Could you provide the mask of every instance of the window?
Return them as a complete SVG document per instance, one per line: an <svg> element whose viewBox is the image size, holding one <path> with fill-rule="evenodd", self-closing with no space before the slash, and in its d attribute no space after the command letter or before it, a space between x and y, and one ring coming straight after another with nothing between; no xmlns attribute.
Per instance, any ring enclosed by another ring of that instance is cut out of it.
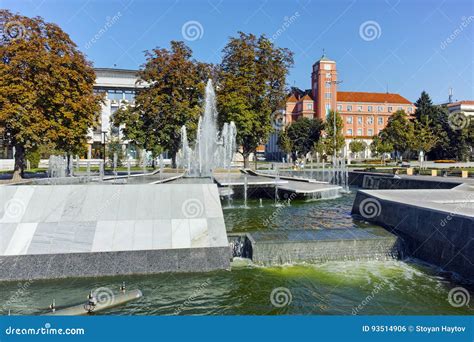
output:
<svg viewBox="0 0 474 342"><path fill-rule="evenodd" d="M347 131L347 135L350 136L354 135L353 134L353 130L352 129L348 129Z"/></svg>
<svg viewBox="0 0 474 342"><path fill-rule="evenodd" d="M373 117L371 116L367 118L367 120L368 124L372 125L374 121Z"/></svg>
<svg viewBox="0 0 474 342"><path fill-rule="evenodd" d="M384 123L384 121L383 117L378 117L378 123L379 125L383 125Z"/></svg>
<svg viewBox="0 0 474 342"><path fill-rule="evenodd" d="M337 111L342 111L342 105L337 105Z"/></svg>
<svg viewBox="0 0 474 342"><path fill-rule="evenodd" d="M373 129L368 129L368 134L369 136L373 136Z"/></svg>
<svg viewBox="0 0 474 342"><path fill-rule="evenodd" d="M383 111L383 106L378 106L377 109L380 113L381 112Z"/></svg>
<svg viewBox="0 0 474 342"><path fill-rule="evenodd" d="M388 112L392 112L392 107L390 106L388 106L387 109Z"/></svg>
<svg viewBox="0 0 474 342"><path fill-rule="evenodd" d="M113 100L121 100L123 97L123 91L121 90L109 90L108 89L107 94L108 99Z"/></svg>
<svg viewBox="0 0 474 342"><path fill-rule="evenodd" d="M348 125L349 124L352 124L353 122L353 117L352 116L348 116L346 121Z"/></svg>
<svg viewBox="0 0 474 342"><path fill-rule="evenodd" d="M363 123L363 119L362 116L358 116L358 124L362 124Z"/></svg>
<svg viewBox="0 0 474 342"><path fill-rule="evenodd" d="M372 112L372 106L368 106L367 109L368 112Z"/></svg>
<svg viewBox="0 0 474 342"><path fill-rule="evenodd" d="M331 86L331 82L325 82L325 86L326 88L330 88Z"/></svg>
<svg viewBox="0 0 474 342"><path fill-rule="evenodd" d="M312 110L313 108L313 104L309 103L308 105L307 103L307 108L308 110Z"/></svg>
<svg viewBox="0 0 474 342"><path fill-rule="evenodd" d="M325 93L325 98L327 99L331 99L331 93Z"/></svg>
<svg viewBox="0 0 474 342"><path fill-rule="evenodd" d="M127 91L123 92L125 93L125 100L129 101L133 101L135 97L135 95L133 91Z"/></svg>
<svg viewBox="0 0 474 342"><path fill-rule="evenodd" d="M357 108L360 113L362 110L362 106L358 106Z"/></svg>
<svg viewBox="0 0 474 342"><path fill-rule="evenodd" d="M331 78L331 73L326 73L326 78L329 79Z"/></svg>
<svg viewBox="0 0 474 342"><path fill-rule="evenodd" d="M409 107L408 110L409 113L412 113L412 107Z"/></svg>
<svg viewBox="0 0 474 342"><path fill-rule="evenodd" d="M357 135L360 136L362 136L362 129L358 129L357 131Z"/></svg>
<svg viewBox="0 0 474 342"><path fill-rule="evenodd" d="M331 105L330 104L326 104L325 109L326 107L326 115L328 115L330 110L331 110Z"/></svg>
<svg viewBox="0 0 474 342"><path fill-rule="evenodd" d="M347 105L347 111L352 111L352 105Z"/></svg>
<svg viewBox="0 0 474 342"><path fill-rule="evenodd" d="M403 108L402 107L398 107L398 110L403 110Z"/></svg>

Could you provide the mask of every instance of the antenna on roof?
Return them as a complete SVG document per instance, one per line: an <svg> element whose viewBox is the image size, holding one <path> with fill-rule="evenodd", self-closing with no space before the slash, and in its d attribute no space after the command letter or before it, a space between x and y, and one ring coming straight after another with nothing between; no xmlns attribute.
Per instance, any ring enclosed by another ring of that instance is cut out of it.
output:
<svg viewBox="0 0 474 342"><path fill-rule="evenodd" d="M451 87L449 88L448 99L448 103L452 103L453 95L453 88Z"/></svg>
<svg viewBox="0 0 474 342"><path fill-rule="evenodd" d="M388 84L387 82L386 87L386 93L388 94L389 93Z"/></svg>

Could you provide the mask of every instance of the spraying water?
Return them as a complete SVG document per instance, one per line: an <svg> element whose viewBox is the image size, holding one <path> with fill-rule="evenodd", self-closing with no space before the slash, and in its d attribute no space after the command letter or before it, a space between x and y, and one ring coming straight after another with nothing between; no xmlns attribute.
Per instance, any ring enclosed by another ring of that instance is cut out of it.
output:
<svg viewBox="0 0 474 342"><path fill-rule="evenodd" d="M181 129L181 148L178 154L178 162L180 167L186 169L188 176L195 177L212 177L212 171L216 168L230 168L235 153L237 148L236 143L236 127L233 122L225 123L221 133L218 132L217 123L218 114L216 106L216 97L211 80L209 80L206 87L205 96L204 114L199 119L196 140L193 148L190 147L187 135L187 130L184 125Z"/></svg>

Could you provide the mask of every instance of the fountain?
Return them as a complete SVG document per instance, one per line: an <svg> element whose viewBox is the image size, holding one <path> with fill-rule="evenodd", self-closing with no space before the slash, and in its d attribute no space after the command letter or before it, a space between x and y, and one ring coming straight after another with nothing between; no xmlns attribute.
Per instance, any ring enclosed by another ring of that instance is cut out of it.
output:
<svg viewBox="0 0 474 342"><path fill-rule="evenodd" d="M211 80L209 80L206 87L205 96L204 114L199 119L196 140L193 149L189 145L186 126L181 127L181 148L178 154L178 162L180 167L186 169L187 175L191 177L211 177L213 170L217 168L225 168L230 169L234 155L237 149L236 140L236 127L233 122L225 123L220 134L217 127L217 120L218 114L216 106L216 97Z"/></svg>
<svg viewBox="0 0 474 342"><path fill-rule="evenodd" d="M48 174L50 178L56 178L65 177L66 175L67 164L66 159L61 156L57 156L53 155L49 157L48 170Z"/></svg>
<svg viewBox="0 0 474 342"><path fill-rule="evenodd" d="M113 155L113 172L115 177L117 177L117 168L118 158L118 154L115 152Z"/></svg>

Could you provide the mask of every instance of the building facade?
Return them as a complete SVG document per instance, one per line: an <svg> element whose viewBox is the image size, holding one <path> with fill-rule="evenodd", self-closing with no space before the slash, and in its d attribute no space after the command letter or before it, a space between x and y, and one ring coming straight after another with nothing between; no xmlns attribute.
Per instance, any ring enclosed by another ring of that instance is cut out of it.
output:
<svg viewBox="0 0 474 342"><path fill-rule="evenodd" d="M137 70L114 69L106 68L95 68L96 78L94 89L96 93L104 94L104 101L101 107L101 111L98 125L90 130L88 142L88 157L92 158L103 159L104 144L116 139L125 145L129 157L136 158L134 147L129 145L128 141L124 140L119 127L114 127L111 123L111 119L114 113L120 108L129 104L133 105L135 100L135 96L138 90L146 86L144 82L139 82L137 75Z"/></svg>
<svg viewBox="0 0 474 342"><path fill-rule="evenodd" d="M312 66L311 83L311 89L303 90L294 87L286 103L285 114L285 120L288 125L301 117L326 119L330 110L336 110L341 116L344 123L344 133L346 140L346 151L349 151L349 143L356 139L364 141L368 147L363 158L371 157L370 146L372 140L387 124L389 117L398 110L404 110L408 115L413 114L415 109L414 104L399 94L389 93L356 92L338 91L338 75L336 62L324 56Z"/></svg>

